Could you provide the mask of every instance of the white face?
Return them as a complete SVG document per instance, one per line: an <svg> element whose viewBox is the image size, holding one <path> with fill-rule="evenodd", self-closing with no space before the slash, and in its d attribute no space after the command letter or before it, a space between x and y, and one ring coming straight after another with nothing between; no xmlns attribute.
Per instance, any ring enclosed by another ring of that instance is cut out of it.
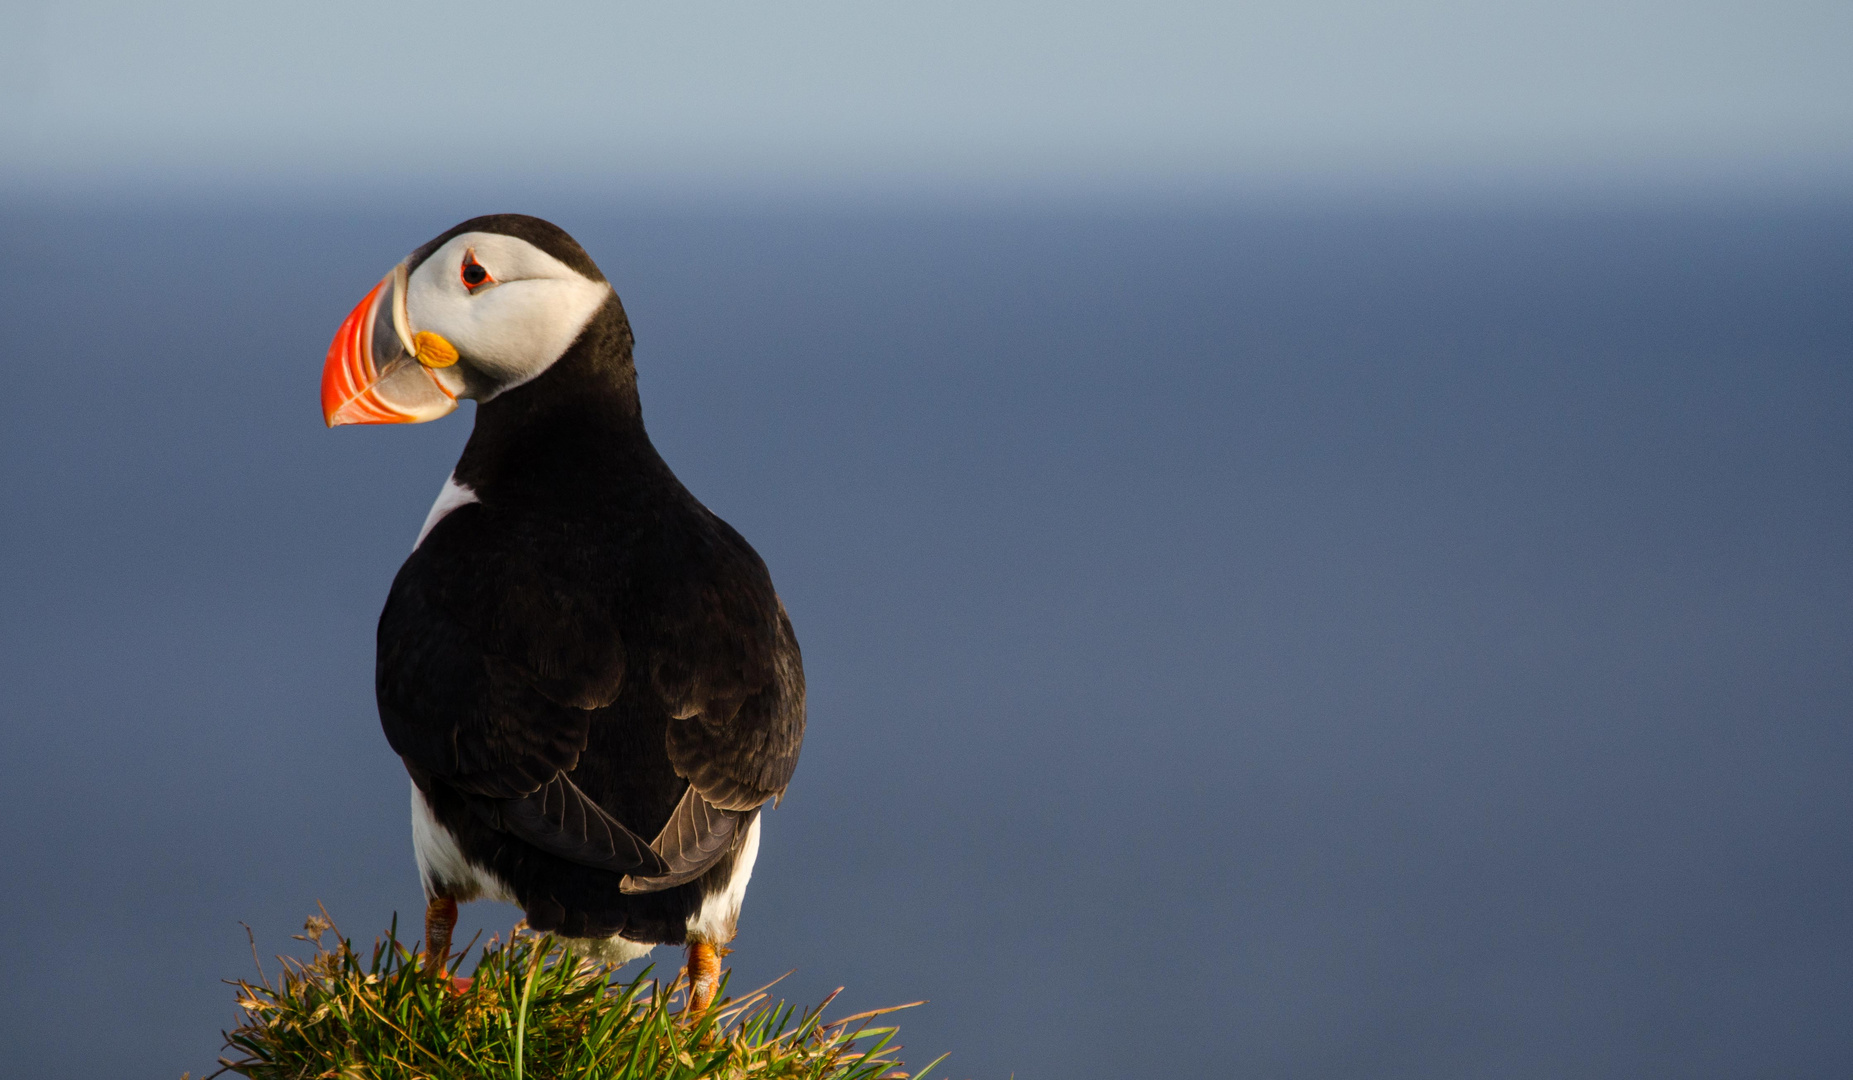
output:
<svg viewBox="0 0 1853 1080"><path fill-rule="evenodd" d="M469 385L461 395L483 400L533 379L558 360L612 293L608 284L591 280L524 240L495 233L469 232L450 239L409 275L405 310L413 333L428 331L445 337L486 385ZM472 288L464 275L473 263L486 275Z"/></svg>

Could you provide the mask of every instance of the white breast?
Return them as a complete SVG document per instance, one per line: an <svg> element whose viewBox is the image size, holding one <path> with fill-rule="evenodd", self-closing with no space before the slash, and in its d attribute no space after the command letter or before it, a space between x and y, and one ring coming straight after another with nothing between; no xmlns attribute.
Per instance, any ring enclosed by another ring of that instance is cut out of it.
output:
<svg viewBox="0 0 1853 1080"><path fill-rule="evenodd" d="M414 544L414 551L432 530L445 516L459 507L480 501L472 489L458 482L453 475L447 479L429 512Z"/></svg>

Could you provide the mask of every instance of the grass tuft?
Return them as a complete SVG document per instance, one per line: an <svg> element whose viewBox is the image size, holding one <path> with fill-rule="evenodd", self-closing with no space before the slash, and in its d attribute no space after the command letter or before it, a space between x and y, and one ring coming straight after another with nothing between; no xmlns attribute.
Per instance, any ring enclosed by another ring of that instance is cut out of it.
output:
<svg viewBox="0 0 1853 1080"><path fill-rule="evenodd" d="M828 1022L822 1014L836 994L810 1010L771 999L768 986L733 1000L721 995L713 1007L693 1017L681 1012L687 989L680 975L665 986L648 969L629 982L614 981L614 968L576 955L565 942L518 927L505 940L493 939L484 947L467 991L452 991L460 956L443 972L424 969L415 950L396 939L396 923L363 957L323 914L309 918L299 938L315 948L308 960L280 957L283 968L274 985L259 966L259 982L234 981L244 1019L226 1038L227 1049L241 1056L220 1058L222 1070L261 1080L708 1080L810 1078L817 1080L898 1080L909 1075L896 1058L895 1027L869 1026L879 1017L912 1005L880 1009Z"/></svg>

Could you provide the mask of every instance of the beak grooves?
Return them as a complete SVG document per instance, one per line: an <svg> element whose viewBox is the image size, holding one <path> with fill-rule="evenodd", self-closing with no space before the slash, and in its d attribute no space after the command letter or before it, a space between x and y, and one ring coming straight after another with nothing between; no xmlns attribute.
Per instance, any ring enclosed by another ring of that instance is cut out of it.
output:
<svg viewBox="0 0 1853 1080"><path fill-rule="evenodd" d="M324 368L321 395L325 421L329 427L357 423L393 423L410 422L416 418L391 409L370 391L380 378L372 358L371 340L379 303L394 282L389 274L353 310L342 324L332 342Z"/></svg>

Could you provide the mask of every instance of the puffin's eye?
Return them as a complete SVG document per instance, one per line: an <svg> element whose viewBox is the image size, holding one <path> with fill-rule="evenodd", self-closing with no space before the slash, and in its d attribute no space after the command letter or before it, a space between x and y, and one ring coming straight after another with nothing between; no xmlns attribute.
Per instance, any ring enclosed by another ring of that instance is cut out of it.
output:
<svg viewBox="0 0 1853 1080"><path fill-rule="evenodd" d="M460 272L462 281L466 288L473 291L480 286L494 282L493 278L481 264L477 262L472 249L467 249L464 255Z"/></svg>

